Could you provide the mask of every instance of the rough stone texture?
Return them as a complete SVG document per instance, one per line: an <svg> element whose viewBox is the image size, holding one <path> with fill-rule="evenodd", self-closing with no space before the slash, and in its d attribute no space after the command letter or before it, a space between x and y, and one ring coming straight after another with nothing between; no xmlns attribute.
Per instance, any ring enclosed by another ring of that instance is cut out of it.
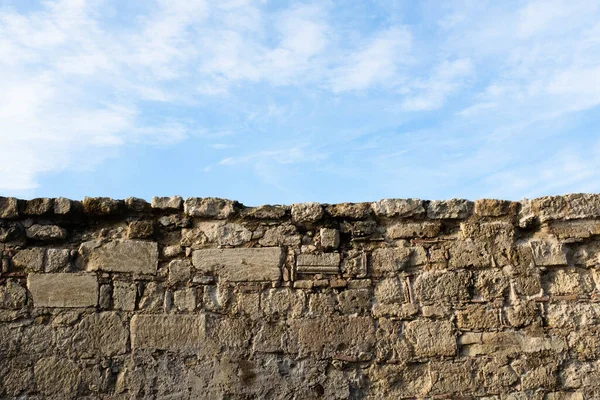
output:
<svg viewBox="0 0 600 400"><path fill-rule="evenodd" d="M99 241L83 242L78 250L88 271L102 270L100 271L128 272L152 274L156 273L158 260L158 252L156 243L147 241L129 240L117 240L104 243Z"/></svg>
<svg viewBox="0 0 600 400"><path fill-rule="evenodd" d="M33 302L36 307L87 307L97 305L98 295L98 284L95 274L57 273L52 273L40 274L32 273L28 275L27 283L28 289L32 296Z"/></svg>
<svg viewBox="0 0 600 400"><path fill-rule="evenodd" d="M142 199L85 198L83 203L62 198L23 200L0 197L0 399L199 399L388 399L576 400L600 398L600 195L576 194L513 202L493 199L432 201L391 199L370 203L356 203L245 207L234 201L212 198L155 197L151 205Z"/></svg>
<svg viewBox="0 0 600 400"><path fill-rule="evenodd" d="M277 281L280 277L280 268L282 256L282 249L278 247L273 248L235 249L206 249L194 251L192 255L192 262L195 268L202 272L214 274L224 281Z"/></svg>

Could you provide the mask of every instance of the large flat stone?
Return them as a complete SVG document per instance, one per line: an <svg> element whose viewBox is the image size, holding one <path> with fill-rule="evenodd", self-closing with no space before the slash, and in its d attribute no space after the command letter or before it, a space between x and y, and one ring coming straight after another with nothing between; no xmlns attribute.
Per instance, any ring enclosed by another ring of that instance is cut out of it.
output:
<svg viewBox="0 0 600 400"><path fill-rule="evenodd" d="M205 341L206 335L206 323L204 314L197 315L134 315L131 321L131 332L132 348L137 349L183 350L200 349L206 345Z"/></svg>
<svg viewBox="0 0 600 400"><path fill-rule="evenodd" d="M42 274L32 273L28 275L27 286L32 296L35 307L91 307L96 306L98 295L98 284L95 274L61 273L50 273Z"/></svg>
<svg viewBox="0 0 600 400"><path fill-rule="evenodd" d="M156 274L158 263L158 248L157 243L153 242L136 240L117 240L105 243L98 241L91 241L82 243L79 250L88 271L93 271L97 270L119 272L129 272L151 274Z"/></svg>
<svg viewBox="0 0 600 400"><path fill-rule="evenodd" d="M340 257L340 253L322 253L320 254L300 254L297 259L297 272L309 274L311 273L332 274L339 274Z"/></svg>
<svg viewBox="0 0 600 400"><path fill-rule="evenodd" d="M224 249L207 249L195 250L192 255L192 262L195 268L203 272L209 272L218 275L221 280L228 281L268 281L279 280L280 276L280 268L282 257L282 249L279 247L271 247L267 248L246 248Z"/></svg>

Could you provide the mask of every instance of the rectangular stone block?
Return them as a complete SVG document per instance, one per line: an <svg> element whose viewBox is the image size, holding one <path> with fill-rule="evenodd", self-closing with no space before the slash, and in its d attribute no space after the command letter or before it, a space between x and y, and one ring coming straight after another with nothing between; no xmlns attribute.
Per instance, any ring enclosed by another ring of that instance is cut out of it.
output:
<svg viewBox="0 0 600 400"><path fill-rule="evenodd" d="M514 354L547 352L554 353L560 353L566 348L563 338L545 335L532 336L519 331L504 331L502 332L466 333L459 338L459 343L461 346L461 355L471 356L484 355L488 354L496 356L504 356Z"/></svg>
<svg viewBox="0 0 600 400"><path fill-rule="evenodd" d="M322 253L320 254L300 254L297 259L296 266L296 272L302 274L339 274L340 257L340 253Z"/></svg>
<svg viewBox="0 0 600 400"><path fill-rule="evenodd" d="M532 240L529 242L532 252L534 261L537 266L551 266L566 265L568 264L567 257L567 249L562 243L554 242L550 242L542 240Z"/></svg>
<svg viewBox="0 0 600 400"><path fill-rule="evenodd" d="M206 333L206 323L204 314L196 315L135 315L131 320L131 332L132 348L137 349L183 350L189 350L200 349L207 344L205 343Z"/></svg>
<svg viewBox="0 0 600 400"><path fill-rule="evenodd" d="M281 272L280 268L283 256L282 248L278 247L271 247L267 248L244 248L222 249L207 249L195 250L192 255L192 262L195 268L203 272L210 272L218 275L221 280L226 281L275 281L280 279Z"/></svg>
<svg viewBox="0 0 600 400"><path fill-rule="evenodd" d="M411 322L406 325L406 334L407 338L413 345L417 356L425 357L446 356L455 356L457 347L456 342L456 336L452 324L448 321L442 321L419 319Z"/></svg>
<svg viewBox="0 0 600 400"><path fill-rule="evenodd" d="M101 270L101 271L124 272L128 272L148 274L156 274L158 263L158 248L157 243L153 242L137 240L116 240L104 243L100 241L90 241L82 243L79 250L86 268L89 271Z"/></svg>
<svg viewBox="0 0 600 400"><path fill-rule="evenodd" d="M60 273L53 273L41 274L33 273L28 275L27 285L33 299L34 306L39 307L92 307L96 306L98 297L98 286L97 279L95 274Z"/></svg>
<svg viewBox="0 0 600 400"><path fill-rule="evenodd" d="M347 360L355 360L363 353L374 351L375 341L375 333L374 320L369 317L322 317L324 318L290 320L290 329L297 335L300 356L308 355L319 358L341 358Z"/></svg>

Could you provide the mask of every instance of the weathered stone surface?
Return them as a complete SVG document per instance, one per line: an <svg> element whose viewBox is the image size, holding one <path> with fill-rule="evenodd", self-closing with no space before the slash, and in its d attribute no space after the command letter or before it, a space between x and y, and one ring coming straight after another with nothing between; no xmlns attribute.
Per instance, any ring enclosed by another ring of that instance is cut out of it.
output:
<svg viewBox="0 0 600 400"><path fill-rule="evenodd" d="M43 215L51 213L53 210L54 203L54 199L46 198L36 198L26 202L25 208L23 212L26 215Z"/></svg>
<svg viewBox="0 0 600 400"><path fill-rule="evenodd" d="M241 213L242 217L256 219L275 220L283 218L286 214L287 207L283 206L271 205L262 205L264 206L253 207L244 209Z"/></svg>
<svg viewBox="0 0 600 400"><path fill-rule="evenodd" d="M296 269L297 273L312 274L316 273L325 274L335 274L339 273L340 257L340 253L322 253L318 254L301 254L297 256Z"/></svg>
<svg viewBox="0 0 600 400"><path fill-rule="evenodd" d="M117 215L122 213L124 209L125 205L123 200L115 200L110 198L104 197L85 197L82 203L84 213L90 215L100 216L113 215Z"/></svg>
<svg viewBox="0 0 600 400"><path fill-rule="evenodd" d="M509 214L516 214L519 208L519 203L505 200L487 199L482 199L474 201L474 214L484 217L497 217Z"/></svg>
<svg viewBox="0 0 600 400"><path fill-rule="evenodd" d="M398 223L391 225L386 228L386 235L391 239L399 239L422 238L431 238L437 236L439 233L441 228L441 224L437 222L430 222L412 223L407 222L403 223Z"/></svg>
<svg viewBox="0 0 600 400"><path fill-rule="evenodd" d="M285 224L283 225L279 225L275 227L267 229L264 233L263 237L259 239L259 244L266 247L269 246L298 246L301 242L301 237L295 225L289 224Z"/></svg>
<svg viewBox="0 0 600 400"><path fill-rule="evenodd" d="M54 214L59 215L66 215L71 213L75 211L76 205L75 207L75 202L69 199L60 197L55 199L54 198L54 203L53 210Z"/></svg>
<svg viewBox="0 0 600 400"><path fill-rule="evenodd" d="M195 250L192 255L192 262L195 268L205 273L212 273L216 275L221 279L227 281L275 281L280 279L280 267L282 259L282 249L278 247L271 248L249 248L227 249L211 249Z"/></svg>
<svg viewBox="0 0 600 400"><path fill-rule="evenodd" d="M451 323L447 321L425 320L416 320L409 322L406 326L406 337L412 343L416 355L422 357L450 356L454 356L457 350L456 335Z"/></svg>
<svg viewBox="0 0 600 400"><path fill-rule="evenodd" d="M169 275L168 279L170 283L184 283L190 280L191 274L191 263L187 258L182 260L174 260L169 263Z"/></svg>
<svg viewBox="0 0 600 400"><path fill-rule="evenodd" d="M426 271L422 273L415 279L414 288L417 299L425 303L454 302L466 301L470 299L469 290L471 275L470 271Z"/></svg>
<svg viewBox="0 0 600 400"><path fill-rule="evenodd" d="M18 251L12 259L12 263L14 267L20 269L24 269L29 272L39 272L43 271L44 267L44 260L45 250L42 248L31 248L29 249L25 249Z"/></svg>
<svg viewBox="0 0 600 400"><path fill-rule="evenodd" d="M404 269L409 266L412 252L410 248L405 247L403 248L393 248L377 249L372 253L371 260L371 271L374 276L381 276L390 273L396 273Z"/></svg>
<svg viewBox="0 0 600 400"><path fill-rule="evenodd" d="M548 232L563 241L578 241L581 239L587 239L591 237L600 235L600 220L571 220L569 221L550 221L547 228Z"/></svg>
<svg viewBox="0 0 600 400"><path fill-rule="evenodd" d="M311 202L307 203L300 203L291 205L291 210L292 220L297 223L313 223L321 219L324 213L322 206L318 203Z"/></svg>
<svg viewBox="0 0 600 400"><path fill-rule="evenodd" d="M535 264L539 266L549 266L566 265L568 264L567 257L567 248L562 244L553 242L538 240L531 240L529 243L532 251Z"/></svg>
<svg viewBox="0 0 600 400"><path fill-rule="evenodd" d="M151 201L151 207L156 209L165 210L171 210L178 211L182 209L183 205L183 200L181 196L173 196L169 197L153 197Z"/></svg>
<svg viewBox="0 0 600 400"><path fill-rule="evenodd" d="M135 308L136 297L137 289L135 285L129 283L116 281L113 285L113 293L112 297L114 306L115 309L127 311L133 311Z"/></svg>
<svg viewBox="0 0 600 400"><path fill-rule="evenodd" d="M36 307L87 307L96 306L98 298L98 284L95 274L61 273L50 273L42 274L32 273L28 275L27 286L32 296L33 302Z"/></svg>
<svg viewBox="0 0 600 400"><path fill-rule="evenodd" d="M151 211L151 205L145 200L140 198L134 197L129 197L124 200L124 203L127 210L136 213L143 213Z"/></svg>
<svg viewBox="0 0 600 400"><path fill-rule="evenodd" d="M0 286L0 308L20 308L25 306L27 298L27 290L14 280L8 279L5 285Z"/></svg>
<svg viewBox="0 0 600 400"><path fill-rule="evenodd" d="M340 235L338 229L322 228L321 227L320 232L321 246L324 248L329 250L338 248L340 241Z"/></svg>
<svg viewBox="0 0 600 400"><path fill-rule="evenodd" d="M227 218L235 213L235 205L233 201L217 198L187 198L184 203L184 212L188 215L192 217L225 219Z"/></svg>
<svg viewBox="0 0 600 400"><path fill-rule="evenodd" d="M371 204L372 209L375 214L380 217L400 217L404 218L413 217L421 217L425 215L425 204L422 200L416 199L384 199Z"/></svg>
<svg viewBox="0 0 600 400"><path fill-rule="evenodd" d="M531 336L519 331L506 331L500 332L466 333L462 335L459 340L461 347L461 354L469 356L486 355L493 355L498 356L507 355L535 353L543 352L560 353L565 349L566 345L563 339L556 337L540 335L536 336Z"/></svg>
<svg viewBox="0 0 600 400"><path fill-rule="evenodd" d="M58 332L59 349L66 352L71 357L91 358L100 356L103 357L111 357L124 354L128 351L129 336L128 319L118 312L107 311L84 315L80 321L64 330Z"/></svg>
<svg viewBox="0 0 600 400"><path fill-rule="evenodd" d="M131 320L131 337L133 349L150 349L171 350L175 351L180 350L192 351L198 349L202 349L206 344L206 331L205 318L204 314L199 314L195 315L135 315Z"/></svg>
<svg viewBox="0 0 600 400"><path fill-rule="evenodd" d="M80 380L80 369L73 361L65 359L61 357L49 357L38 360L34 368L34 374L36 383L36 387L39 392L45 396L57 398L76 398L77 390Z"/></svg>
<svg viewBox="0 0 600 400"><path fill-rule="evenodd" d="M154 232L154 225L153 221L139 220L141 221L132 221L129 225L128 234L128 238L130 239L143 238L147 238L152 236Z"/></svg>
<svg viewBox="0 0 600 400"><path fill-rule="evenodd" d="M325 318L294 320L290 326L296 332L301 356L309 356L319 358L329 358L336 355L351 360L358 360L361 353L369 353L373 350L375 343L375 331L373 319L368 317L331 317Z"/></svg>
<svg viewBox="0 0 600 400"><path fill-rule="evenodd" d="M45 272L60 272L68 268L70 263L70 251L66 249L47 249L45 257L44 268Z"/></svg>
<svg viewBox="0 0 600 400"><path fill-rule="evenodd" d="M561 196L547 196L531 200L531 211L536 214L541 222L552 220L567 220L589 218L595 218L600 217L600 195L594 194L569 194Z"/></svg>
<svg viewBox="0 0 600 400"><path fill-rule="evenodd" d="M375 287L374 296L377 302L384 304L388 304L401 303L405 301L404 290L404 285L398 278L394 277L381 280Z"/></svg>
<svg viewBox="0 0 600 400"><path fill-rule="evenodd" d="M474 202L462 199L450 199L452 200L431 201L427 207L427 217L431 219L461 219L468 218L473 212Z"/></svg>
<svg viewBox="0 0 600 400"><path fill-rule="evenodd" d="M0 197L0 218L15 218L19 215L18 208L18 203L16 198L10 197Z"/></svg>
<svg viewBox="0 0 600 400"><path fill-rule="evenodd" d="M56 225L43 225L35 224L26 229L26 234L27 238L43 241L52 241L65 239L67 236L67 231L63 228Z"/></svg>
<svg viewBox="0 0 600 400"><path fill-rule="evenodd" d="M359 220L368 218L371 212L371 203L341 203L339 204L328 205L326 208L328 214L335 218L339 218Z"/></svg>
<svg viewBox="0 0 600 400"><path fill-rule="evenodd" d="M108 242L92 241L82 243L78 251L82 257L84 265L88 271L93 271L97 270L119 272L127 272L151 274L155 274L157 269L158 259L158 249L157 244L153 242L134 240L116 240Z"/></svg>

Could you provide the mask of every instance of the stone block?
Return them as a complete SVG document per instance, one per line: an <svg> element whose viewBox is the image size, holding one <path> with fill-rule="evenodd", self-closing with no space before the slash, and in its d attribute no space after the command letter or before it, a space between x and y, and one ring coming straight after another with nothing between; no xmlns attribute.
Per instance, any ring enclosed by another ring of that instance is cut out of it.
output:
<svg viewBox="0 0 600 400"><path fill-rule="evenodd" d="M31 248L18 251L12 259L12 263L15 268L19 269L23 269L28 272L42 272L44 269L44 262L45 250L42 248Z"/></svg>
<svg viewBox="0 0 600 400"><path fill-rule="evenodd" d="M337 296L338 310L343 314L357 314L361 315L366 314L370 311L372 304L372 291L369 289L348 289L340 292Z"/></svg>
<svg viewBox="0 0 600 400"><path fill-rule="evenodd" d="M153 197L151 201L151 207L156 209L165 210L169 210L178 211L182 209L183 204L183 200L181 196L173 196L169 197Z"/></svg>
<svg viewBox="0 0 600 400"><path fill-rule="evenodd" d="M474 274L474 295L476 299L484 301L490 301L496 298L502 298L508 292L509 284L509 278L505 272L501 269L491 269L487 270L477 271Z"/></svg>
<svg viewBox="0 0 600 400"><path fill-rule="evenodd" d="M372 203L371 206L374 213L379 217L386 217L388 218L392 217L409 218L409 217L418 218L425 215L425 205L424 201L417 199L383 199L379 201Z"/></svg>
<svg viewBox="0 0 600 400"><path fill-rule="evenodd" d="M474 207L474 213L479 216L486 217L497 217L510 214L516 214L518 210L520 205L518 202L514 202L506 200L486 199L475 200Z"/></svg>
<svg viewBox="0 0 600 400"><path fill-rule="evenodd" d="M375 300L379 303L384 304L393 304L406 302L404 291L404 285L402 281L396 277L391 278L383 279L376 285L374 293Z"/></svg>
<svg viewBox="0 0 600 400"><path fill-rule="evenodd" d="M558 238L559 240L569 242L579 241L582 239L587 239L591 237L600 235L600 220L571 220L569 221L550 221L547 227L547 231Z"/></svg>
<svg viewBox="0 0 600 400"><path fill-rule="evenodd" d="M85 266L88 271L94 271L98 270L116 272L128 272L144 274L156 274L158 263L158 248L157 243L153 242L136 240L114 240L109 242L93 241L84 242L80 246L79 251Z"/></svg>
<svg viewBox="0 0 600 400"><path fill-rule="evenodd" d="M429 202L427 209L427 217L431 219L465 219L471 216L473 212L474 202L462 199L452 199L450 200L438 200Z"/></svg>
<svg viewBox="0 0 600 400"><path fill-rule="evenodd" d="M313 202L309 202L307 203L302 203L292 204L291 208L291 212L292 220L296 223L313 223L321 219L324 214L323 208L319 203Z"/></svg>
<svg viewBox="0 0 600 400"><path fill-rule="evenodd" d="M50 273L42 274L32 273L28 275L27 284L29 291L32 295L33 303L36 307L93 307L97 305L98 295L98 282L95 274L77 273Z"/></svg>
<svg viewBox="0 0 600 400"><path fill-rule="evenodd" d="M188 282L191 276L191 264L190 260L186 259L177 259L179 260L174 260L169 263L169 274L168 278L169 282L175 284Z"/></svg>
<svg viewBox="0 0 600 400"><path fill-rule="evenodd" d="M335 218L339 218L355 220L365 219L369 217L371 212L371 203L340 203L338 204L328 205L326 208L326 212L330 215Z"/></svg>
<svg viewBox="0 0 600 400"><path fill-rule="evenodd" d="M459 271L426 271L417 276L414 282L414 289L417 300L426 303L439 303L468 301L470 297L469 291L471 275L470 271L461 270Z"/></svg>
<svg viewBox="0 0 600 400"><path fill-rule="evenodd" d="M534 263L538 266L555 266L566 265L568 264L567 257L567 248L562 243L539 240L528 241L532 251Z"/></svg>
<svg viewBox="0 0 600 400"><path fill-rule="evenodd" d="M288 288L274 288L267 290L261 294L261 307L264 315L270 319L287 318L298 318L302 313L305 307L306 297L304 292L295 290Z"/></svg>
<svg viewBox="0 0 600 400"><path fill-rule="evenodd" d="M496 308L493 308L483 304L467 304L464 309L458 310L456 312L456 324L458 329L464 331L480 331L500 329L502 327L500 321L500 310Z"/></svg>
<svg viewBox="0 0 600 400"><path fill-rule="evenodd" d="M235 203L230 200L218 198L187 198L184 203L184 212L191 217L207 218L226 219L235 213Z"/></svg>
<svg viewBox="0 0 600 400"><path fill-rule="evenodd" d="M370 353L374 350L375 340L375 330L373 318L367 317L340 317L330 316L330 317L310 319L301 319L290 321L290 326L298 335L299 357L329 358L342 356L344 359L357 360L362 353Z"/></svg>
<svg viewBox="0 0 600 400"><path fill-rule="evenodd" d="M492 264L492 258L485 246L482 242L469 239L456 241L450 244L447 249L448 259L448 267L453 269L458 268L472 267L479 268L490 267Z"/></svg>
<svg viewBox="0 0 600 400"><path fill-rule="evenodd" d="M392 273L397 273L403 270L410 265L411 257L411 248L405 247L399 248L383 248L374 250L371 256L371 272L373 276L377 277Z"/></svg>
<svg viewBox="0 0 600 400"><path fill-rule="evenodd" d="M21 286L18 282L12 279L7 279L5 285L0 286L0 308L5 309L20 308L26 305L27 296L27 292L25 288Z"/></svg>
<svg viewBox="0 0 600 400"><path fill-rule="evenodd" d="M322 247L329 250L338 248L340 244L340 235L338 229L324 228L320 228L320 239Z"/></svg>
<svg viewBox="0 0 600 400"><path fill-rule="evenodd" d="M151 237L154 233L154 225L153 221L143 220L138 221L133 221L129 224L128 231L127 235L129 239L144 238Z"/></svg>
<svg viewBox="0 0 600 400"><path fill-rule="evenodd" d="M54 200L54 205L53 210L55 215L66 215L71 213L75 211L77 203L69 199L60 197L55 199Z"/></svg>
<svg viewBox="0 0 600 400"><path fill-rule="evenodd" d="M544 335L539 335L535 336L519 331L504 331L500 332L485 332L477 334L464 334L458 339L461 346L461 354L466 356L491 355L498 357L520 354L528 354L545 352L554 353L561 353L566 348L566 344L563 338Z"/></svg>
<svg viewBox="0 0 600 400"><path fill-rule="evenodd" d="M122 213L125 209L125 205L123 200L117 200L105 197L85 197L82 203L83 212L88 215L101 216L118 215Z"/></svg>
<svg viewBox="0 0 600 400"><path fill-rule="evenodd" d="M590 218L595 218L600 217L600 195L594 194L569 194L561 196L547 196L531 200L531 211L536 214L541 222L552 220L566 220Z"/></svg>
<svg viewBox="0 0 600 400"><path fill-rule="evenodd" d="M45 215L50 213L53 211L54 199L48 198L35 198L26 202L24 212L25 215Z"/></svg>
<svg viewBox="0 0 600 400"><path fill-rule="evenodd" d="M45 241L53 241L65 239L67 236L67 231L63 228L56 225L45 225L35 224L25 229L27 238L36 240Z"/></svg>
<svg viewBox="0 0 600 400"><path fill-rule="evenodd" d="M284 206L275 205L261 205L263 206L253 207L247 208L242 210L241 215L245 218L258 219L275 220L283 218L286 214L288 207Z"/></svg>
<svg viewBox="0 0 600 400"><path fill-rule="evenodd" d="M438 222L419 222L421 223L408 222L404 223L396 223L391 225L386 228L386 236L391 239L429 238L432 238L438 235L442 225Z"/></svg>
<svg viewBox="0 0 600 400"><path fill-rule="evenodd" d="M412 343L416 356L421 357L454 356L457 350L456 335L453 326L449 321L444 321L420 319L406 323L406 337Z"/></svg>
<svg viewBox="0 0 600 400"><path fill-rule="evenodd" d="M118 312L107 311L103 312L97 312L83 316L79 322L72 326L68 326L63 330L58 330L57 335L58 349L65 352L69 357L78 358L111 357L124 354L128 351L129 333L127 318L123 316Z"/></svg>
<svg viewBox="0 0 600 400"><path fill-rule="evenodd" d="M44 267L45 272L59 272L69 267L70 261L70 251L67 249L48 249L46 252Z"/></svg>
<svg viewBox="0 0 600 400"><path fill-rule="evenodd" d="M552 269L543 274L542 279L542 283L545 294L553 296L576 295L587 295L594 291L596 286L590 273L586 270L571 268L564 268L559 269Z"/></svg>
<svg viewBox="0 0 600 400"><path fill-rule="evenodd" d="M133 311L135 307L137 293L137 289L136 285L126 282L115 281L113 285L113 300L114 308L118 310L129 311Z"/></svg>
<svg viewBox="0 0 600 400"><path fill-rule="evenodd" d="M281 275L280 268L283 256L283 250L279 247L273 247L269 248L246 248L224 249L207 249L195 250L192 254L192 262L195 268L204 273L212 273L218 276L221 280L228 281L275 281L279 280Z"/></svg>
<svg viewBox="0 0 600 400"><path fill-rule="evenodd" d="M339 253L321 253L317 254L302 254L298 255L296 263L296 272L302 274L339 274L339 267L341 259Z"/></svg>
<svg viewBox="0 0 600 400"><path fill-rule="evenodd" d="M367 257L367 253L359 250L349 250L344 256L341 265L341 271L344 277L348 277L365 278L367 275L368 262Z"/></svg>
<svg viewBox="0 0 600 400"><path fill-rule="evenodd" d="M12 197L0 197L0 218L9 219L18 217L19 214L18 209L18 203L16 198Z"/></svg>
<svg viewBox="0 0 600 400"><path fill-rule="evenodd" d="M201 349L206 345L206 327L204 314L190 315L141 315L134 315L131 321L131 340L133 349L141 349L183 351L187 350L190 351Z"/></svg>
<svg viewBox="0 0 600 400"><path fill-rule="evenodd" d="M174 291L174 304L175 308L179 311L186 311L190 312L195 310L197 303L197 295L195 287L191 287L183 289Z"/></svg>
<svg viewBox="0 0 600 400"><path fill-rule="evenodd" d="M77 397L77 390L80 380L80 367L72 361L61 357L49 357L38 360L35 364L34 369L34 373L37 391L48 398L58 398L65 399Z"/></svg>

